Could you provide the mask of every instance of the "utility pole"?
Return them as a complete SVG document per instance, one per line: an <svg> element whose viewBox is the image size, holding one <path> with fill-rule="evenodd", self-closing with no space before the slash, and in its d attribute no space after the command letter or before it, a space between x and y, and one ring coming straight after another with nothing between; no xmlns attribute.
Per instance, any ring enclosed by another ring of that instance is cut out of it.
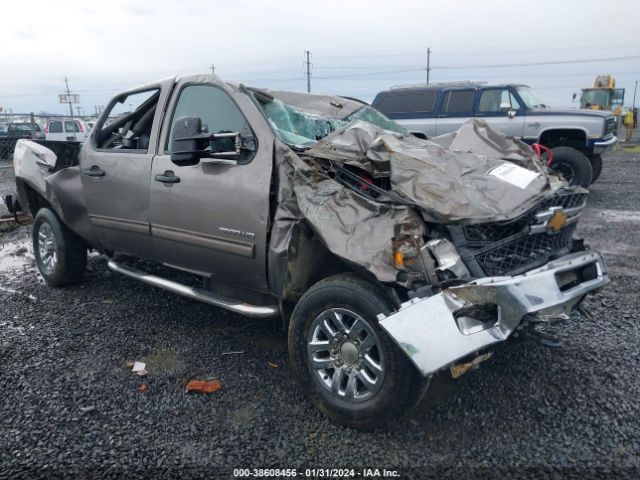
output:
<svg viewBox="0 0 640 480"><path fill-rule="evenodd" d="M213 64L211 64L211 68L210 66L212 74L216 75L215 74L215 65Z"/></svg>
<svg viewBox="0 0 640 480"><path fill-rule="evenodd" d="M304 63L305 63L306 67L306 72L305 72L307 80L307 92L310 93L311 91L311 72L310 51L306 50L305 51L305 57L306 59Z"/></svg>
<svg viewBox="0 0 640 480"><path fill-rule="evenodd" d="M635 110L636 93L638 84L638 82L636 79L635 84L634 91L633 102L632 109Z"/></svg>
<svg viewBox="0 0 640 480"><path fill-rule="evenodd" d="M430 59L431 51L430 47L428 47L427 52L427 58L426 77L426 82L428 86L430 82L430 69L431 71L430 63Z"/></svg>
<svg viewBox="0 0 640 480"><path fill-rule="evenodd" d="M73 107L71 101L71 96L68 84L68 80L66 76L64 77L66 88L67 97L69 101L69 107L70 115L73 119Z"/></svg>

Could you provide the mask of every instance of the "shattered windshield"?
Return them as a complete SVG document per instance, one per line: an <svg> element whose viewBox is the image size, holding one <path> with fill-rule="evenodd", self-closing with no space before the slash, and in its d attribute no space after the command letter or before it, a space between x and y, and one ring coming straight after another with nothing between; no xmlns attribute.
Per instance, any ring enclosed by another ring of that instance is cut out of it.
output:
<svg viewBox="0 0 640 480"><path fill-rule="evenodd" d="M389 119L372 107L365 105L342 119L336 117L324 116L304 111L304 110L284 102L277 98L273 98L266 102L261 99L259 101L268 119L279 138L287 144L302 147L309 147L338 129L345 126L353 120L362 120L384 129L400 133L408 133L404 127Z"/></svg>

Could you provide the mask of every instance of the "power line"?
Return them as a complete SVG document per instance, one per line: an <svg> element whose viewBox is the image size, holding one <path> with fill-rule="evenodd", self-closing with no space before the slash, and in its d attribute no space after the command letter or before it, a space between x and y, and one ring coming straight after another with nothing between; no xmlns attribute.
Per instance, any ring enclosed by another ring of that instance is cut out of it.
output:
<svg viewBox="0 0 640 480"><path fill-rule="evenodd" d="M640 58L640 55L631 55L629 56L609 57L572 60L565 60L541 62L519 63L484 65L461 65L440 66L435 68L442 70L445 69L462 69L485 68L521 67L536 66L553 65L566 64L587 63L604 62L635 59Z"/></svg>

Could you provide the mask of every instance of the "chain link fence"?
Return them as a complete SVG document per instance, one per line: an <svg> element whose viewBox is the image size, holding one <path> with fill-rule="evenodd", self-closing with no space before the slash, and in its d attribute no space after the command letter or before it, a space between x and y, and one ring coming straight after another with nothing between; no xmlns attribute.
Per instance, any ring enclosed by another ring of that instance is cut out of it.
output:
<svg viewBox="0 0 640 480"><path fill-rule="evenodd" d="M42 140L46 139L59 140L84 140L90 127L86 124L96 120L92 117L63 115L50 115L36 114L31 113L0 113L0 163L12 160L15 145L19 139L27 139ZM56 128L56 132L48 131L48 125ZM60 120L54 125L49 122L53 120Z"/></svg>

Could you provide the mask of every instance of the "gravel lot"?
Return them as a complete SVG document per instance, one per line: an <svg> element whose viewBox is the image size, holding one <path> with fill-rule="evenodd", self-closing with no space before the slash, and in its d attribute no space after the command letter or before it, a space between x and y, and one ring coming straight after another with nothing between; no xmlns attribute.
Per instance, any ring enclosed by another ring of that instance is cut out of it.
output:
<svg viewBox="0 0 640 480"><path fill-rule="evenodd" d="M149 287L110 272L103 257L92 256L84 283L60 290L46 287L35 273L28 226L0 235L0 478L66 476L97 477L231 477L231 468L356 467L398 468L403 478L426 476L437 478L638 478L640 474L639 366L640 248L640 153L615 152L607 157L601 180L594 185L590 205L579 229L592 245L604 251L613 283L585 303L596 319L589 321L578 317L546 330L566 341L562 349L549 349L530 341L508 343L478 369L455 381L438 378L430 395L410 417L374 432L361 432L334 425L316 412L305 399L287 367L286 343L278 321L251 320ZM190 378L215 378L223 382L223 389L211 395L184 394L183 383ZM140 381L125 365L134 359L147 362L149 391L139 392ZM223 355L240 349L244 354Z"/></svg>

